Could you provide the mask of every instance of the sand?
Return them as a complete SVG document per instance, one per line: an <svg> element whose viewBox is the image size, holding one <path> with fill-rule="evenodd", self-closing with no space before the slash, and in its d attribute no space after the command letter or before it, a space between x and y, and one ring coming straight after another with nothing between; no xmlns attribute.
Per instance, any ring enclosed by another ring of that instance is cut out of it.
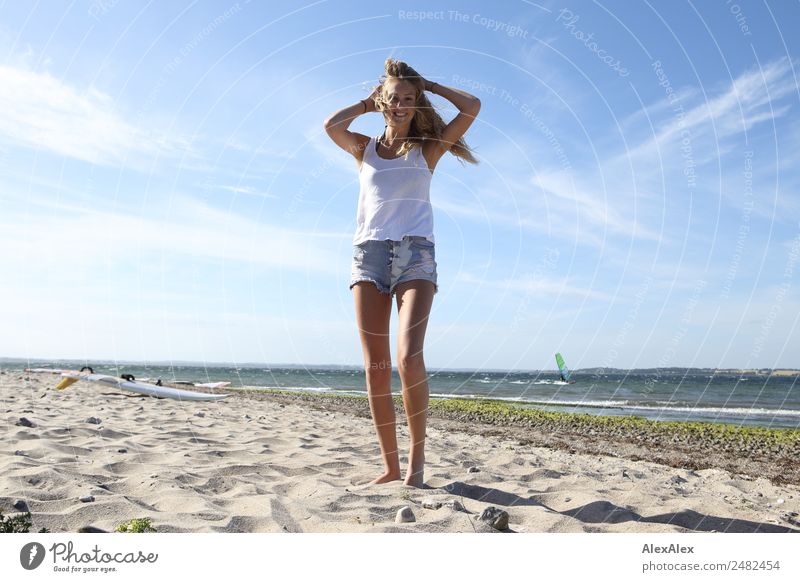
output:
<svg viewBox="0 0 800 582"><path fill-rule="evenodd" d="M3 446L0 452L0 508L6 516L15 514L14 504L22 500L32 513L33 531L72 532L89 525L109 531L124 520L147 517L158 532L494 532L479 516L490 505L508 513L508 532L800 532L800 486L717 468L687 468L605 454L581 452L592 447L540 446L535 442L435 418L429 419L425 489L410 488L399 482L372 486L364 485L381 471L379 451L371 420L361 409L266 395L239 395L215 403L188 403L127 395L85 382L63 391L54 391L55 379L6 369L0 373L0 428ZM412 509L416 522L395 523L395 515L405 505ZM408 432L402 423L397 431L402 448L408 445ZM34 426L19 425L24 417Z"/></svg>

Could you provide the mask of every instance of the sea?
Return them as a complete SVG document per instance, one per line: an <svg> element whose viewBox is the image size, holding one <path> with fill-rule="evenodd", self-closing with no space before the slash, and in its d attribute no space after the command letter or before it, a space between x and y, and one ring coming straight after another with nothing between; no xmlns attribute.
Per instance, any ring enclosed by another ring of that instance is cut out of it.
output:
<svg viewBox="0 0 800 582"><path fill-rule="evenodd" d="M600 415L640 417L657 421L694 421L777 428L800 429L800 395L799 376L760 375L692 369L573 371L570 384L563 383L556 371L440 370L429 369L429 389L431 398L491 399L544 410ZM192 382L232 382L225 390L279 389L327 394L367 395L363 369L340 367L275 366L259 364L222 365L118 363L91 363L95 372L113 375L132 374L138 379ZM0 369L17 370L27 367L44 367L77 369L85 364L72 361L35 361L1 360ZM397 372L393 371L393 392L400 394L400 382Z"/></svg>

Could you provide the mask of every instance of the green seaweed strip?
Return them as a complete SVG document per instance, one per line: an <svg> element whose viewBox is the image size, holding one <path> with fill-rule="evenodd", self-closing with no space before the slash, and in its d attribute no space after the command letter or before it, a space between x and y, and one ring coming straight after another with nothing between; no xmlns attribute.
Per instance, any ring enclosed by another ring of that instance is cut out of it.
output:
<svg viewBox="0 0 800 582"><path fill-rule="evenodd" d="M431 398L428 409L432 415L467 421L475 421L489 424L557 429L566 428L575 431L601 431L605 434L646 434L652 437L670 438L688 443L716 439L722 443L743 446L774 446L791 448L800 446L800 429L753 427L719 423L675 421L657 421L636 417L603 416L586 414L549 411L519 407L504 401L485 399ZM366 396L309 393L300 391L272 390L267 389L258 391L282 395L296 396L300 395L315 399L367 400ZM395 403L402 406L402 396L395 396Z"/></svg>

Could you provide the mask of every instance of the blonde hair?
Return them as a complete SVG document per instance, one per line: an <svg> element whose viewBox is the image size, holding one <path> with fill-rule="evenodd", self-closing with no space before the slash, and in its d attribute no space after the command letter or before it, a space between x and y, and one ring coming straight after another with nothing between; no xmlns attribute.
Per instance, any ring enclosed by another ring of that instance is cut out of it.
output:
<svg viewBox="0 0 800 582"><path fill-rule="evenodd" d="M386 82L391 79L400 79L411 83L416 88L415 113L412 119L408 134L398 151L398 155L404 155L417 147L421 147L425 140L432 140L441 141L445 123L425 94L423 78L410 66L404 62L387 58L384 65L385 73L380 79L379 91L375 98L376 109L382 113L388 109L388 97L385 91ZM479 163L462 137L452 145L449 151L460 160L475 164Z"/></svg>

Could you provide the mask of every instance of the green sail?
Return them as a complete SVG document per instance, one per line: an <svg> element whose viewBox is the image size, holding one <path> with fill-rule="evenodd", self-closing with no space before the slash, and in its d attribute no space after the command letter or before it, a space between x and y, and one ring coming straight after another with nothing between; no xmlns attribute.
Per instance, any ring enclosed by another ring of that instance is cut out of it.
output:
<svg viewBox="0 0 800 582"><path fill-rule="evenodd" d="M560 373L562 381L567 382L571 376L571 372L566 365L563 358L560 353L556 353L555 357Z"/></svg>

